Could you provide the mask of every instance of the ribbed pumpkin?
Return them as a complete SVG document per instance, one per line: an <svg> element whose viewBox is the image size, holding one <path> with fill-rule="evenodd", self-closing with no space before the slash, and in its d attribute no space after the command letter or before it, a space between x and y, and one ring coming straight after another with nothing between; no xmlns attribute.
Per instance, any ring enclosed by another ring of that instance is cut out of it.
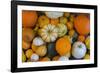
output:
<svg viewBox="0 0 100 73"><path fill-rule="evenodd" d="M23 25L21 26L26 27L34 27L37 21L38 16L36 11L24 11L26 10L22 11L22 23Z"/></svg>
<svg viewBox="0 0 100 73"><path fill-rule="evenodd" d="M86 35L90 33L90 19L85 15L81 14L77 16L74 20L74 26L77 31L80 35Z"/></svg>
<svg viewBox="0 0 100 73"><path fill-rule="evenodd" d="M58 30L56 26L51 24L47 24L49 25L46 25L42 28L39 30L39 34L45 42L54 42L58 36Z"/></svg>
<svg viewBox="0 0 100 73"><path fill-rule="evenodd" d="M71 50L71 44L68 38L64 36L64 37L61 38L57 40L56 45L56 50L59 54L60 55L62 56L68 54Z"/></svg>

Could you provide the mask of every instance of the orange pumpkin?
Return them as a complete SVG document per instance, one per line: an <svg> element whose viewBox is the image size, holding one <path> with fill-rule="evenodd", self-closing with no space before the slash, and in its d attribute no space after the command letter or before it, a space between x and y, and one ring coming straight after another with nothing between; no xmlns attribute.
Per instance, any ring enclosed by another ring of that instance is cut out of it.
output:
<svg viewBox="0 0 100 73"><path fill-rule="evenodd" d="M56 25L59 23L59 19L51 19L51 22L49 23Z"/></svg>
<svg viewBox="0 0 100 73"><path fill-rule="evenodd" d="M81 35L86 35L90 33L90 21L88 17L85 15L81 14L77 16L74 20L74 26L77 32Z"/></svg>
<svg viewBox="0 0 100 73"><path fill-rule="evenodd" d="M22 23L23 25L21 26L26 27L34 27L35 23L36 24L38 16L36 11L22 11Z"/></svg>
<svg viewBox="0 0 100 73"><path fill-rule="evenodd" d="M56 45L56 50L59 54L60 55L62 56L65 55L70 52L71 48L71 44L68 38L64 36L64 37L61 38L57 40Z"/></svg>

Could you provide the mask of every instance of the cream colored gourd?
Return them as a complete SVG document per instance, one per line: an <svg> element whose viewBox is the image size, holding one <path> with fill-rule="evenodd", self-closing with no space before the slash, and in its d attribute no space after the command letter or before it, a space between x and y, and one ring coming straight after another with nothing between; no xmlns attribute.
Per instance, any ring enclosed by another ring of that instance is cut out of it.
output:
<svg viewBox="0 0 100 73"><path fill-rule="evenodd" d="M58 35L58 29L55 25L49 24L47 25L46 25L42 28L39 30L39 34L45 42L53 42L57 39Z"/></svg>
<svg viewBox="0 0 100 73"><path fill-rule="evenodd" d="M65 61L69 60L69 58L65 56L61 56L58 60L59 61Z"/></svg>
<svg viewBox="0 0 100 73"><path fill-rule="evenodd" d="M86 53L86 47L84 43L78 41L73 44L72 53L73 57L74 57L79 59L84 57Z"/></svg>
<svg viewBox="0 0 100 73"><path fill-rule="evenodd" d="M44 44L44 41L40 38L42 37L37 37L33 39L33 43L35 46L39 46Z"/></svg>
<svg viewBox="0 0 100 73"><path fill-rule="evenodd" d="M35 54L32 54L30 59L32 60L30 61L38 61L39 60L39 56L38 55L34 53Z"/></svg>
<svg viewBox="0 0 100 73"><path fill-rule="evenodd" d="M54 11L50 12L45 12L46 16L52 19L56 19L62 16L63 16L64 13L62 12L57 12Z"/></svg>

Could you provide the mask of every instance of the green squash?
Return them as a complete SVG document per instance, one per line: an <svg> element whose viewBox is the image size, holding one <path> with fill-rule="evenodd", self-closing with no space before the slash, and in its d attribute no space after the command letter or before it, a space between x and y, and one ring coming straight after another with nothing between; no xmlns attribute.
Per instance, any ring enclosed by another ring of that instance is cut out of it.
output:
<svg viewBox="0 0 100 73"><path fill-rule="evenodd" d="M47 47L47 54L49 58L52 58L57 55L57 53L55 49L55 43L51 42L53 43L49 43Z"/></svg>

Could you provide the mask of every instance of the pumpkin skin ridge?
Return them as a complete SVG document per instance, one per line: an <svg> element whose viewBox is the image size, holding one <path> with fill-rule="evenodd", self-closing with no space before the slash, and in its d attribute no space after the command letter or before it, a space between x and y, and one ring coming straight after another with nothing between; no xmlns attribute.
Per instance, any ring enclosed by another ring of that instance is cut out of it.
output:
<svg viewBox="0 0 100 73"><path fill-rule="evenodd" d="M49 24L44 26L43 28L41 28L41 30L44 30L44 31L41 31L40 35L45 42L52 42L55 41L57 39L58 33L57 33L58 30L55 25ZM49 32L49 31L51 31ZM45 31L45 32L44 32ZM44 34L44 35L43 35ZM46 36L46 37L45 36Z"/></svg>

